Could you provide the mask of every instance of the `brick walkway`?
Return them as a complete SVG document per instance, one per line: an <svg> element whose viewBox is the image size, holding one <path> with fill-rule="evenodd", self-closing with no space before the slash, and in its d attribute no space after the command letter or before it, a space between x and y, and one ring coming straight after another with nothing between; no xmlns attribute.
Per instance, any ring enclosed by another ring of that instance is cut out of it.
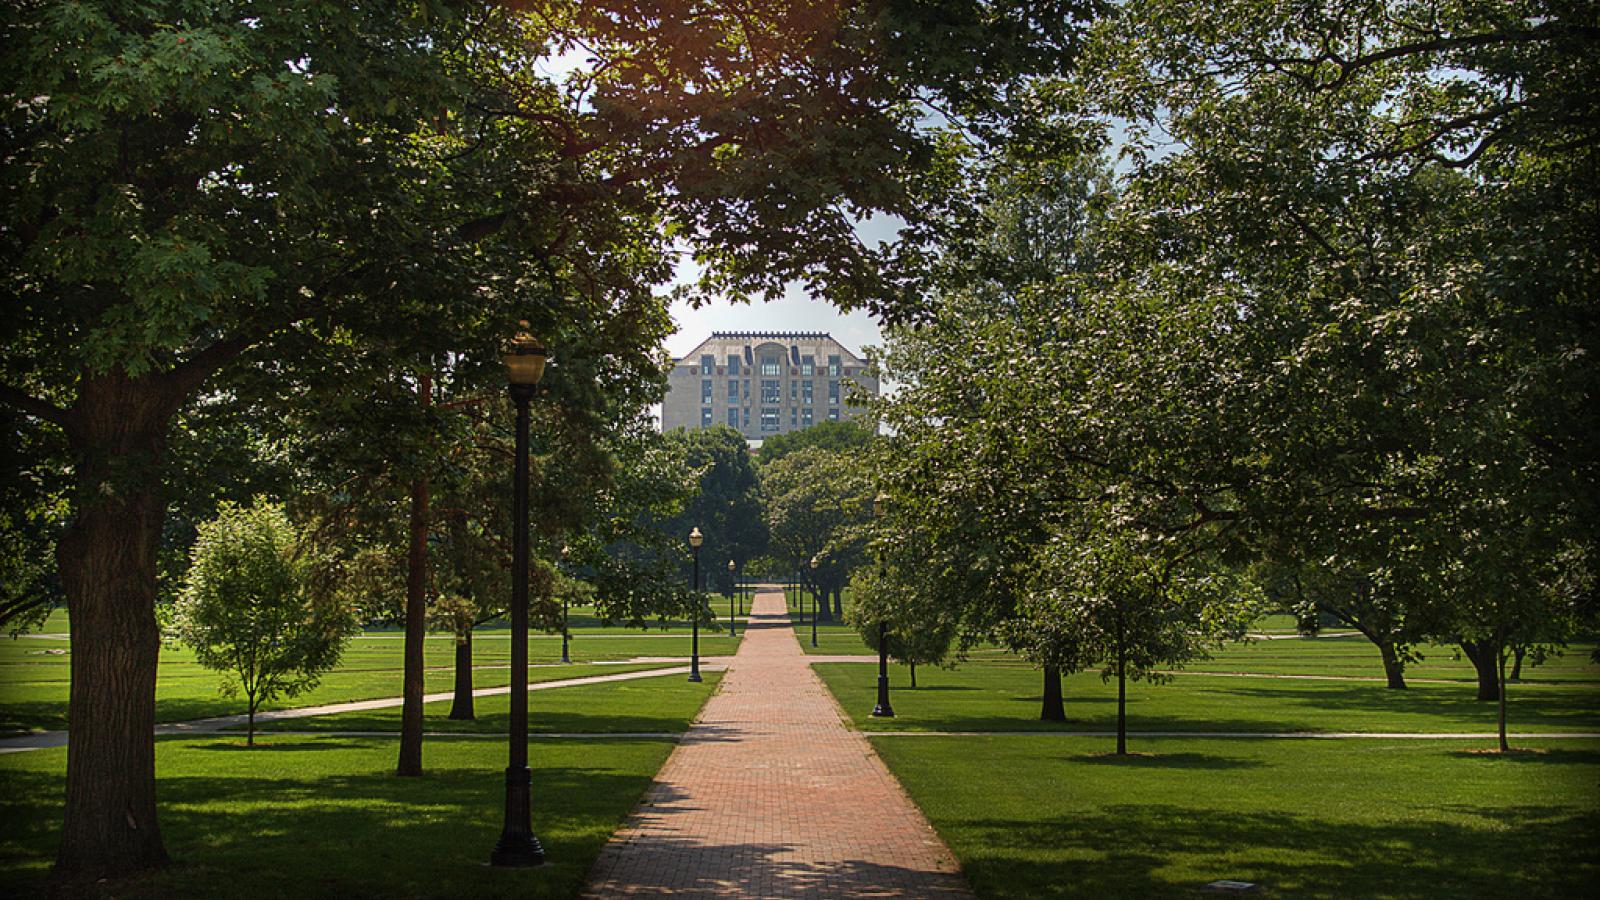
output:
<svg viewBox="0 0 1600 900"><path fill-rule="evenodd" d="M590 874L586 897L636 896L970 898L950 853L860 734L847 729L830 694L810 669L790 628L781 592L771 591L756 595L750 628L716 694L666 763L639 807L603 850Z"/></svg>

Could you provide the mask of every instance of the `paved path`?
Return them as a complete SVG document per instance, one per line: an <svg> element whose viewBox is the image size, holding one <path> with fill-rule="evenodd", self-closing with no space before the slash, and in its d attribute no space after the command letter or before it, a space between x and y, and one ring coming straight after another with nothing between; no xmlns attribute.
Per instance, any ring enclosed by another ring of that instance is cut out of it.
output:
<svg viewBox="0 0 1600 900"><path fill-rule="evenodd" d="M603 850L590 875L587 898L625 896L969 898L950 853L860 734L846 728L830 694L811 670L791 631L781 591L757 593L752 611L753 623L717 691L658 775L639 808Z"/></svg>
<svg viewBox="0 0 1600 900"><path fill-rule="evenodd" d="M349 712L366 711L403 706L403 696L307 707L257 712L257 724ZM529 691L535 691L688 673L689 665L549 681L529 684ZM248 716L241 714L161 724L155 727L155 735L207 734L245 726ZM0 754L20 752L65 746L68 742L68 731L63 730L39 732L8 738L0 738ZM473 690L474 698L510 693L508 685ZM424 695L424 702L429 703L453 699L453 691ZM720 666L702 664L702 671L716 671Z"/></svg>

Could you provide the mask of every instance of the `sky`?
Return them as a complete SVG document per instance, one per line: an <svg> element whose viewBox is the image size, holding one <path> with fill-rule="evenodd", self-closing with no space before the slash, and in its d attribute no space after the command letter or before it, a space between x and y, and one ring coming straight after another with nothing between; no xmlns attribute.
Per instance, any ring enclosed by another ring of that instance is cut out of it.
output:
<svg viewBox="0 0 1600 900"><path fill-rule="evenodd" d="M696 310L683 301L673 302L670 312L679 330L666 341L666 348L676 358L683 357L714 331L825 331L859 356L866 346L882 344L881 330L877 321L865 312L841 313L826 301L808 296L800 284L790 284L783 298L766 303L738 304L720 300ZM897 220L876 217L857 224L857 232L865 243L874 244L893 237L897 230ZM677 269L674 285L693 281L698 270L685 253Z"/></svg>

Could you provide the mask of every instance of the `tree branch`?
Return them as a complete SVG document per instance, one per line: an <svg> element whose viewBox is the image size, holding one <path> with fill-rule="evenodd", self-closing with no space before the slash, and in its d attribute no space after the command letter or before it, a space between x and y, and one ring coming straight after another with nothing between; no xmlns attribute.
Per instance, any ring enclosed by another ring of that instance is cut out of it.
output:
<svg viewBox="0 0 1600 900"><path fill-rule="evenodd" d="M12 406L33 417L47 421L62 427L66 427L69 414L67 410L47 401L35 397L0 381L0 402Z"/></svg>

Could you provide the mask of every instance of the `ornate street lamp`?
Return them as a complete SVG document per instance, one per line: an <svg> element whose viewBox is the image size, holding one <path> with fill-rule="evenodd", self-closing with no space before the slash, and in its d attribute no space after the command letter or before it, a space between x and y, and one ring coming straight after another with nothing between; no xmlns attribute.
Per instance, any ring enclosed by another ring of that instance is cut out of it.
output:
<svg viewBox="0 0 1600 900"><path fill-rule="evenodd" d="M703 543L704 538L698 527L693 527L688 539L692 549L693 563L692 589L694 594L694 608L692 616L692 642L691 671L687 681L698 683L702 681L699 665L698 648L698 622L700 606L699 551Z"/></svg>
<svg viewBox="0 0 1600 900"><path fill-rule="evenodd" d="M735 619L734 594L737 589L736 566L736 562L730 559L728 563L728 569L730 580L730 589L728 595L730 614L729 622L730 626L730 637L737 637Z"/></svg>
<svg viewBox="0 0 1600 900"><path fill-rule="evenodd" d="M895 715L890 703L889 684L887 673L887 636L886 621L880 620L878 631L879 649L879 671L877 687L877 702L871 714L875 717L891 717ZM875 519L881 521L887 509L887 505L890 499L886 493L878 493L873 502L873 514ZM882 548L878 550L879 578L880 590L884 590L886 586Z"/></svg>
<svg viewBox="0 0 1600 900"><path fill-rule="evenodd" d="M516 409L511 618L512 633L511 658L509 761L506 773L504 829L491 855L490 865L508 867L538 866L544 864L544 851L531 829L530 772L527 755L528 737L527 701L528 673L529 466L529 408L546 365L547 351L543 344L529 333L529 323L521 320L520 329L502 357L508 373L509 392Z"/></svg>
<svg viewBox="0 0 1600 900"><path fill-rule="evenodd" d="M568 626L569 614L569 602L568 591L563 590L562 603L563 614L561 627L562 633L562 654L561 659L563 664L570 664L569 649L569 630ZM564 544L559 551L560 563L565 564L570 554L570 547Z"/></svg>
<svg viewBox="0 0 1600 900"><path fill-rule="evenodd" d="M813 572L812 583L812 591L813 597L811 623L811 646L815 649L818 645L817 637L818 597L817 571L820 565L820 554L812 557L810 565Z"/></svg>

